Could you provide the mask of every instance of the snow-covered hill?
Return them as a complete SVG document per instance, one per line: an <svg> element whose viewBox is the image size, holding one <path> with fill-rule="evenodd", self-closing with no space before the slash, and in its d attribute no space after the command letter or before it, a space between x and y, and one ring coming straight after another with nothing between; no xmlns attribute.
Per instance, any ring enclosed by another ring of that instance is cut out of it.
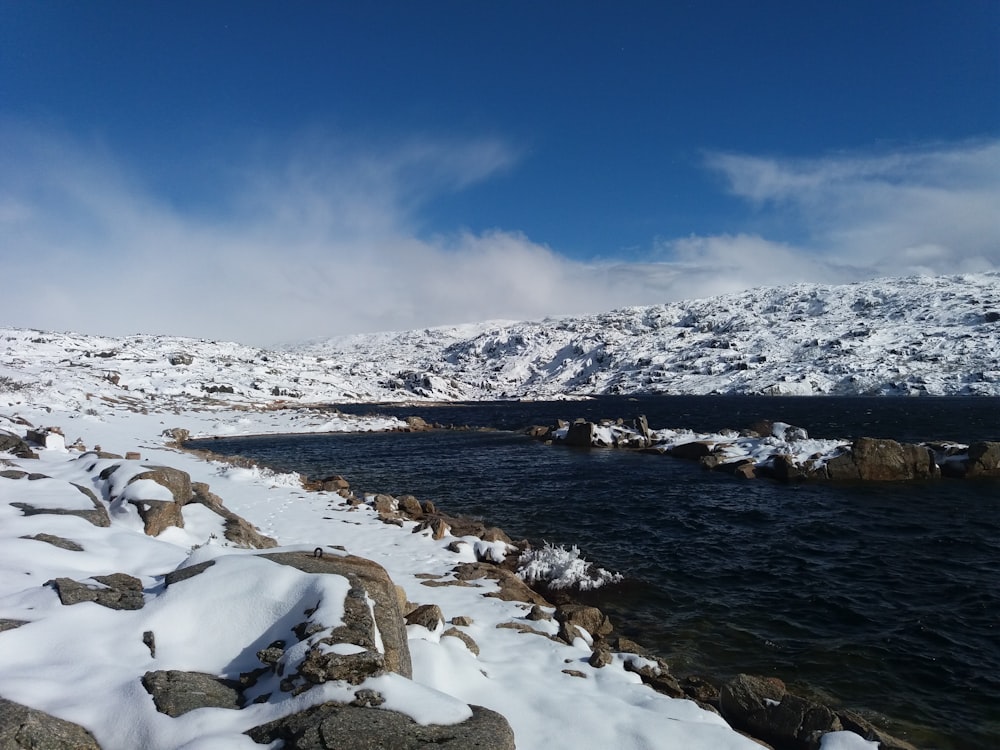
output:
<svg viewBox="0 0 1000 750"><path fill-rule="evenodd" d="M515 398L541 399L597 394L654 393L677 394L829 394L934 395L957 394L1000 396L1000 272L955 276L884 279L843 286L800 284L656 306L629 308L597 315L530 322L499 322L328 339L271 351L234 344L145 334L119 338L0 328L0 403L19 403L27 392L73 408L101 410L101 404L186 408L222 402L244 404Z"/></svg>

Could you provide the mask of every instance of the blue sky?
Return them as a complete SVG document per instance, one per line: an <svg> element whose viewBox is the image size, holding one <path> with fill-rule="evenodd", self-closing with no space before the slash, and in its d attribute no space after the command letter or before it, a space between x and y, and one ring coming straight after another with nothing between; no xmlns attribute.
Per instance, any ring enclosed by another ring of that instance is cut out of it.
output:
<svg viewBox="0 0 1000 750"><path fill-rule="evenodd" d="M2 324L118 334L142 330L266 343L342 333L586 312L796 281L839 282L886 275L990 270L1000 267L1000 3L995 0L859 2L681 2L29 3L0 0L0 256L17 279L18 304Z"/></svg>

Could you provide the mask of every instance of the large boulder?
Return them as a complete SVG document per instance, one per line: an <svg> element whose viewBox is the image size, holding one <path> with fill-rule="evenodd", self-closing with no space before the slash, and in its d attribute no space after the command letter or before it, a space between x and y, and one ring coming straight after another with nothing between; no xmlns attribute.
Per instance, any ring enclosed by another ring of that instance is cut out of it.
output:
<svg viewBox="0 0 1000 750"><path fill-rule="evenodd" d="M724 685L720 691L719 702L721 714L734 728L742 730L771 744L779 750L819 750L821 737L826 733L843 729L840 719L826 706L787 692L785 685L779 679L740 674Z"/></svg>
<svg viewBox="0 0 1000 750"><path fill-rule="evenodd" d="M174 500L180 507L190 501L193 495L190 475L183 471L167 466L149 466L147 471L141 472L133 476L128 483L130 484L139 480L149 480L153 481L169 490Z"/></svg>
<svg viewBox="0 0 1000 750"><path fill-rule="evenodd" d="M965 477L1000 477L1000 442L977 442L969 446L968 453L968 458L965 464Z"/></svg>
<svg viewBox="0 0 1000 750"><path fill-rule="evenodd" d="M373 666L373 672L382 670L412 677L412 669L403 613L401 609L395 586L384 568L372 561L352 555L324 554L320 556L302 552L263 553L263 558L310 573L332 574L346 577L352 586L345 603L344 624L333 631L333 642L349 643L374 652L378 640L382 641L381 666L370 660L362 666ZM343 656L317 644L316 652L304 677L311 682L342 678L327 676L341 671L340 661L359 661L333 658ZM368 606L368 599L372 600L373 606Z"/></svg>
<svg viewBox="0 0 1000 750"><path fill-rule="evenodd" d="M129 500L130 504L136 507L144 525L144 533L150 536L157 536L170 526L174 526L180 528L184 528L184 523L181 504L171 501L149 500Z"/></svg>
<svg viewBox="0 0 1000 750"><path fill-rule="evenodd" d="M472 717L461 723L452 725L420 725L408 716L394 711L331 703L326 703L252 729L246 733L257 743L269 744L281 739L284 750L414 750L433 747L437 750L515 750L513 731L504 716L485 708L472 706Z"/></svg>
<svg viewBox="0 0 1000 750"><path fill-rule="evenodd" d="M598 608L586 605L576 604L567 604L556 607L555 618L560 625L559 637L568 643L572 643L580 634L578 629L582 629L593 639L602 638L612 633L613 627L608 617Z"/></svg>
<svg viewBox="0 0 1000 750"><path fill-rule="evenodd" d="M5 750L102 750L90 732L80 726L6 699L0 697L0 749Z"/></svg>
<svg viewBox="0 0 1000 750"><path fill-rule="evenodd" d="M940 470L935 461L933 451L925 446L898 443L892 440L863 437L854 441L850 448L827 462L827 473L830 479L839 480L892 481L930 478L940 476Z"/></svg>

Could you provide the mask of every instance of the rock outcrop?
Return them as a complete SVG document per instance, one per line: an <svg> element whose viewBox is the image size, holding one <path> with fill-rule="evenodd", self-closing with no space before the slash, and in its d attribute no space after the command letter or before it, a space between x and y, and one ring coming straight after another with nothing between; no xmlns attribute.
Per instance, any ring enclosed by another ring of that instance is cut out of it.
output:
<svg viewBox="0 0 1000 750"><path fill-rule="evenodd" d="M246 733L257 743L266 744L281 740L285 750L413 750L430 747L440 750L515 750L513 731L504 716L485 708L472 706L472 717L456 725L420 725L408 716L398 712L327 703L253 729Z"/></svg>
<svg viewBox="0 0 1000 750"><path fill-rule="evenodd" d="M849 449L830 459L826 464L827 478L839 480L892 481L935 478L941 475L935 460L934 453L928 447L911 444L901 444L892 440L863 437L854 441Z"/></svg>
<svg viewBox="0 0 1000 750"><path fill-rule="evenodd" d="M87 602L93 602L101 606L116 610L132 610L141 609L144 605L143 586L139 579L124 573L116 573L109 575L95 576L91 579L94 583L83 582L61 577L49 582L56 591L63 605L71 605Z"/></svg>
<svg viewBox="0 0 1000 750"><path fill-rule="evenodd" d="M856 732L866 738L879 740L882 750L916 750L913 746L878 729L855 713L848 711L836 711L828 706L788 692L784 683L777 678L740 674L724 685L719 693L719 705L722 716L734 727L769 743L777 750L819 750L822 736L830 732L847 730Z"/></svg>
<svg viewBox="0 0 1000 750"><path fill-rule="evenodd" d="M102 750L90 732L78 725L0 697L0 747L4 750Z"/></svg>
<svg viewBox="0 0 1000 750"><path fill-rule="evenodd" d="M339 575L347 578L351 586L345 605L344 623L310 650L316 652L304 677L314 684L331 679L346 679L334 676L357 662L358 670L351 672L356 676L364 672L366 676L389 671L411 678L412 671L404 618L395 586L384 568L369 560L351 555L324 554L316 557L312 553L284 552L262 554L263 558L307 572ZM335 643L345 643L365 649L370 654L363 659L356 654L344 655L330 652L326 647ZM381 640L383 650L380 654L376 645Z"/></svg>

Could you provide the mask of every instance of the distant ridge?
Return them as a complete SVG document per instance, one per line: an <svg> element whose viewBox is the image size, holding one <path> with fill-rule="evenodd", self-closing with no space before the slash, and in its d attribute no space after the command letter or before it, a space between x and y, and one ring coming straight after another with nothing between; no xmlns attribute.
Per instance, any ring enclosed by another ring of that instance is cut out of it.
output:
<svg viewBox="0 0 1000 750"><path fill-rule="evenodd" d="M759 289L698 300L532 322L497 322L335 338L269 350L240 345L166 336L106 337L0 328L0 403L17 403L19 389L46 390L56 400L85 399L87 394L119 399L247 403L430 400L545 399L606 394L943 395L1000 396L1000 272L950 276L883 279L838 286L803 284Z"/></svg>

